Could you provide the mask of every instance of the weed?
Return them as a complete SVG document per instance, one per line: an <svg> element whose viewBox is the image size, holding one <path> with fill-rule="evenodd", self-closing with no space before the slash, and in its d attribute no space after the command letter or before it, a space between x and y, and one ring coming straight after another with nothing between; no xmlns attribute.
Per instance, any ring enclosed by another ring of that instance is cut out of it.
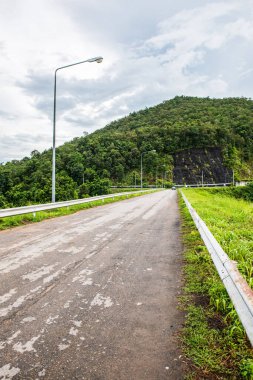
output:
<svg viewBox="0 0 253 380"><path fill-rule="evenodd" d="M245 379L251 380L253 377L253 360L251 359L243 359L240 366L241 370L242 377Z"/></svg>
<svg viewBox="0 0 253 380"><path fill-rule="evenodd" d="M253 351L248 341L241 323L226 291L218 275L208 252L204 245L185 205L180 196L180 207L182 218L182 228L185 250L185 286L182 300L187 316L182 338L186 356L191 360L193 369L192 373L187 375L189 379L253 379ZM189 189L183 191L196 210L203 219L229 256L238 261L238 267L243 269L244 277L251 280L252 286L252 264L253 256L252 247L253 209L252 204L217 193L212 194L207 192Z"/></svg>

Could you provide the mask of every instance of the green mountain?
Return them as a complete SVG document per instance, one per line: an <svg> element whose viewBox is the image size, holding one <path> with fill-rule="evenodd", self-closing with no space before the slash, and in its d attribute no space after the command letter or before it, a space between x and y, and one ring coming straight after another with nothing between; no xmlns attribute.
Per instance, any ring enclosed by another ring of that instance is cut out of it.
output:
<svg viewBox="0 0 253 380"><path fill-rule="evenodd" d="M197 183L203 175L206 182L230 182L233 170L237 179L253 179L253 100L244 98L213 99L181 96L152 107L133 113L121 119L114 121L105 127L89 135L77 138L57 148L57 169L56 188L57 200L62 200L105 192L110 182L113 185L140 185L140 167L141 153L146 152L143 156L143 175L144 183L154 184L162 181L181 183ZM26 157L19 161L12 161L0 166L0 207L23 205L29 203L50 201L51 191L51 149L41 153L33 151L30 158Z"/></svg>

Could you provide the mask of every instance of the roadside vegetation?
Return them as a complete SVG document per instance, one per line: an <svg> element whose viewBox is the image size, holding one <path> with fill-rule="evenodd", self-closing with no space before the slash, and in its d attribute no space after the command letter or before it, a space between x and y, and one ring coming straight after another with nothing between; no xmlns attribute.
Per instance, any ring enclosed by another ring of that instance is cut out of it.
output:
<svg viewBox="0 0 253 380"><path fill-rule="evenodd" d="M215 188L211 188L207 191L211 194L217 194L229 196L233 197L237 199L243 199L247 201L253 202L253 182L252 182L245 186L231 187Z"/></svg>
<svg viewBox="0 0 253 380"><path fill-rule="evenodd" d="M193 155L194 161L187 159L188 155L183 156L181 168L177 174L182 179L185 171L195 175L201 182L201 170L204 170L205 181L213 180L214 172L208 169L207 154L200 154L209 148L215 148L222 157L222 162L218 161L214 166L216 171L225 172L225 166L230 173L234 170L235 178L248 179L253 178L253 129L252 100L243 98L214 99L182 96L178 96L173 99L165 101L155 106L131 113L126 117L114 121L105 127L90 134L84 132L83 136L74 139L57 148L56 157L56 191L57 201L80 198L87 196L106 194L111 185L116 186L131 186L135 184L140 185L140 160L143 153L143 181L147 184L172 183L175 154L181 151L201 149ZM0 164L0 208L23 206L29 204L50 202L51 193L51 179L52 149L41 152L34 150L29 157ZM211 155L211 159L215 161L216 156ZM198 157L200 161L196 164Z"/></svg>
<svg viewBox="0 0 253 380"><path fill-rule="evenodd" d="M181 197L180 198L180 206L182 217L182 230L185 246L185 287L182 303L186 313L186 322L182 337L185 353L192 365L192 373L187 378L192 379L253 379L253 351L226 291L218 275L207 250ZM253 250L253 203L234 198L232 188L229 193L224 189L183 189L184 193L201 218L205 221L207 225L224 250L232 260L236 260L240 271L249 284L253 289L253 270L252 266Z"/></svg>
<svg viewBox="0 0 253 380"><path fill-rule="evenodd" d="M128 199L140 196L145 194L136 192L135 194L128 194L120 196L113 198L114 197L101 200L91 201L86 203L54 209L53 210L43 211L36 212L35 214L31 213L20 215L10 217L0 218L0 230L4 230L15 227L31 223L39 222L43 220L71 214L82 210L104 205L107 204L117 202L121 200ZM155 190L150 190L151 193Z"/></svg>

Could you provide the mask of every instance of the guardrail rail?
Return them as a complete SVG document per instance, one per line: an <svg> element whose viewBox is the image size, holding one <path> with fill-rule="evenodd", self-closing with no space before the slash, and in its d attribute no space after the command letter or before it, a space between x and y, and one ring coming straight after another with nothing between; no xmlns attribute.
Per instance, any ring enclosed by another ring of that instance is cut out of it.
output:
<svg viewBox="0 0 253 380"><path fill-rule="evenodd" d="M35 213L39 211L44 211L58 208L71 206L79 204L88 203L93 201L100 200L117 197L125 195L130 195L132 194L149 192L152 190L137 190L139 191L126 192L111 194L80 199L52 203L42 204L12 208L0 209L0 218L8 217L30 213Z"/></svg>
<svg viewBox="0 0 253 380"><path fill-rule="evenodd" d="M245 329L247 335L252 346L253 346L253 292L245 280L237 269L237 262L230 260L228 256L214 237L204 222L199 216L181 190L182 196L187 207L198 230L210 254L214 264L223 283L234 306L240 320Z"/></svg>

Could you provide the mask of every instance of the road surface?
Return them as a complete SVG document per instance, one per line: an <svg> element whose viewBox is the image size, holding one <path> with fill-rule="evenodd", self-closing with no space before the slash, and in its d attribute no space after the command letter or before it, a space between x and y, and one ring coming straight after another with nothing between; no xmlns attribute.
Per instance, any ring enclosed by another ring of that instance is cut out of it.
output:
<svg viewBox="0 0 253 380"><path fill-rule="evenodd" d="M182 369L183 365L177 335L183 321L182 313L177 309L177 296L180 291L182 249L180 240L179 217L175 191L167 190L79 212L75 214L0 232L0 379L39 379L138 380L183 379Z"/></svg>

